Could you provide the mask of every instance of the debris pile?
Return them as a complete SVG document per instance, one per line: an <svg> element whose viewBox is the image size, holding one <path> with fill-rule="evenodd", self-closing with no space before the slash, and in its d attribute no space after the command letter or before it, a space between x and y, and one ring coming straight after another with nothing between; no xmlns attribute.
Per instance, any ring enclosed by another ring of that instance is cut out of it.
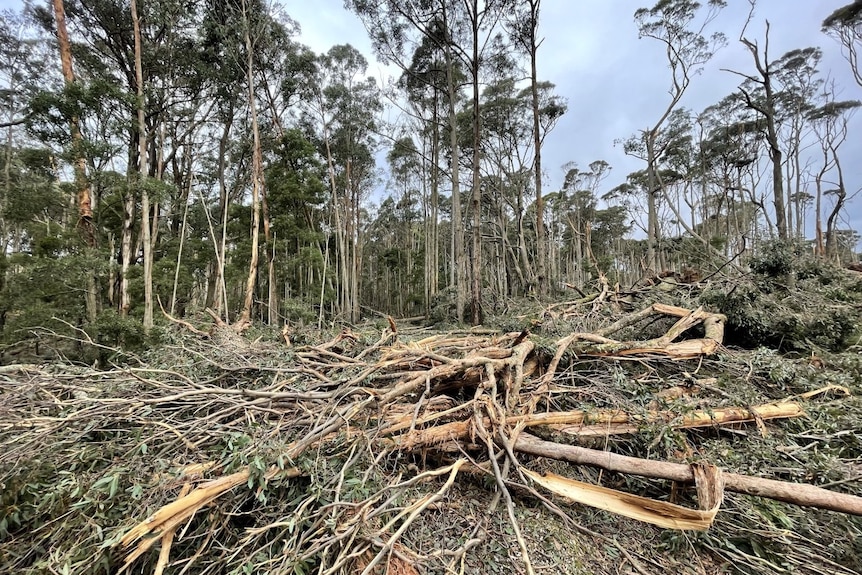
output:
<svg viewBox="0 0 862 575"><path fill-rule="evenodd" d="M813 518L830 516L830 529L856 536L862 528L858 457L862 450L852 431L826 433L817 418L840 408L862 413L849 386L823 366L793 364L767 352L730 351L724 347L724 315L654 303L594 330L551 340L527 330L507 333L439 332L401 326L391 319L376 331L345 328L322 343L308 343L301 334L235 345L185 324L162 349L126 366L108 370L54 366L7 366L0 369L0 564L2 572L307 573L534 573L565 560L570 573L637 572L680 567L696 548L699 560L680 572L705 573L726 564L766 573L776 566L805 572L814 552L829 573L852 573L855 539L836 549L794 541L795 552L773 552L802 532L788 509ZM615 539L625 528L684 534L649 549ZM748 547L736 540L758 523L739 509L761 509L743 502L753 495L772 513ZM659 337L630 338L647 324L666 326ZM769 460L744 461L747 443L759 459L767 451Z"/></svg>

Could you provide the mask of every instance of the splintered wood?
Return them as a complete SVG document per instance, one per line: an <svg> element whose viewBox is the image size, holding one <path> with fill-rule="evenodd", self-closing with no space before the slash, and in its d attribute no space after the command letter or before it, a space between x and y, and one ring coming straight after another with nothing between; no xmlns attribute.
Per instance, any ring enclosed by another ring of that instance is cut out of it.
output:
<svg viewBox="0 0 862 575"><path fill-rule="evenodd" d="M298 364L292 371L307 381L302 390L240 391L240 397L256 406L265 404L272 413L291 414L305 424L306 434L293 442L285 456L292 462L329 442L365 441L372 449L432 452L436 461L452 462L452 453L459 457L455 463L420 474L417 478L449 476L444 486L401 511L402 526L393 532L384 529L350 559L356 572L413 573L409 550L401 548L399 538L411 522L449 489L461 468L490 476L503 496L529 572L529 558L514 515L506 477L512 470L563 500L587 504L672 529L707 529L718 513L725 489L796 503L862 515L862 499L815 487L726 473L711 466L639 459L569 444L580 437L638 433L644 429L718 427L802 416L803 404L791 400L754 405L659 409L669 398L685 398L691 389L657 390L652 408L639 411L580 407L560 411L551 401L573 391L560 383L559 367L575 365L584 356L595 362L638 358L641 363L700 359L716 353L724 343L724 315L654 304L593 333L574 333L557 341L554 352L541 351L528 331L490 336L469 333L440 335L410 341L392 319L378 341L369 347L347 328L327 343L293 347ZM697 485L701 510L693 510L528 469L537 457ZM128 556L127 567L161 538L167 547L177 526L249 480L250 469L199 484L128 531L120 543L124 546L138 545ZM610 337L659 316L677 319L660 338L615 340ZM270 467L266 477L298 477L301 466L285 469ZM699 337L684 339L685 335L700 325ZM206 393L200 386L191 393ZM530 434L539 430L545 439ZM470 464L461 454L470 454Z"/></svg>

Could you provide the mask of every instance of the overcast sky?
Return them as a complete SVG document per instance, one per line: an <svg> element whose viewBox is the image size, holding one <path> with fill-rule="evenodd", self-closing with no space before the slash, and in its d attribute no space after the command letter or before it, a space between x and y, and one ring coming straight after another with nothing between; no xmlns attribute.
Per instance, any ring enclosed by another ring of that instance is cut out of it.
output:
<svg viewBox="0 0 862 575"><path fill-rule="evenodd" d="M569 110L546 140L543 152L547 191L559 189L566 162L577 162L582 168L601 158L614 168L605 185L612 188L624 180L627 173L643 168L642 162L625 156L615 142L653 124L668 102L669 73L661 46L654 40L640 40L632 15L637 8L652 6L652 0L643 3L629 0L543 0L540 31L544 39L538 57L539 78L556 84L557 92L568 100ZM862 99L862 88L855 84L837 43L819 31L823 18L850 0L760 0L746 36L762 40L765 19L771 23L770 60L792 49L816 46L823 48L822 75L834 78L841 89L840 99ZM343 8L343 0L281 0L285 11L302 26L299 40L320 54L336 44L350 43L363 52L372 64L369 73L382 77L388 71L376 64L365 29L357 17ZM734 91L740 79L722 68L751 72L753 67L750 54L737 40L748 13L748 0L732 0L712 28L725 33L729 41L692 84L681 105L698 112ZM862 112L854 117L849 138L841 150L849 194L862 188ZM862 197L857 197L845 214L852 228L862 232ZM0 0L0 6L20 9L22 1Z"/></svg>
<svg viewBox="0 0 862 575"><path fill-rule="evenodd" d="M624 155L614 141L631 135L655 122L668 103L669 72L662 47L654 40L639 40L632 13L639 7L651 7L654 2L623 0L542 0L540 31L544 39L538 57L538 77L556 83L557 91L568 100L569 110L546 140L543 161L548 192L557 189L563 180L565 162L575 161L584 169L592 160L606 160L614 169L605 183L608 189L622 182L629 172L643 168L642 162ZM823 51L821 74L835 79L841 91L840 99L862 99L862 89L855 83L838 44L819 30L824 17L850 0L758 0L756 13L746 33L751 40L762 38L766 19L770 22L770 59L776 59L791 49L819 46ZM737 41L750 9L748 0L729 0L728 6L713 24L713 30L724 32L729 42L694 80L681 105L697 113L734 91L741 78L721 69L753 71L752 55ZM343 0L284 0L285 9L301 26L301 41L320 53L337 43L351 43L375 62L364 27L357 17L343 8ZM854 117L847 142L841 150L849 194L862 188L862 112ZM862 197L858 197L846 211L850 226L862 232ZM370 72L377 75L386 74L385 69L373 64ZM808 237L813 236L813 226L808 223Z"/></svg>

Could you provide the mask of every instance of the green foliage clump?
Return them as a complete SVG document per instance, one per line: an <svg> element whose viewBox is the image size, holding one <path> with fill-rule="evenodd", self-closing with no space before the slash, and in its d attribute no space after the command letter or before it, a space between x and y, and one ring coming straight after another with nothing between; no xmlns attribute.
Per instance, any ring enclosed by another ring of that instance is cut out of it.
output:
<svg viewBox="0 0 862 575"><path fill-rule="evenodd" d="M127 316L123 317L114 310L105 310L100 313L95 322L88 327L87 331L91 333L94 341L101 345L113 348L119 348L131 352L139 351L158 343L160 339L160 330L156 328L146 333L139 318Z"/></svg>
<svg viewBox="0 0 862 575"><path fill-rule="evenodd" d="M318 313L316 307L312 304L299 298L288 298L281 302L281 313L290 324L309 325L314 324L318 318Z"/></svg>
<svg viewBox="0 0 862 575"><path fill-rule="evenodd" d="M702 294L700 302L727 315L728 341L746 347L769 346L784 351L804 350L816 347L835 351L843 349L852 344L862 320L862 280L846 271L814 258L798 243L774 242L762 249L749 263L751 274L737 281L730 287L711 287Z"/></svg>

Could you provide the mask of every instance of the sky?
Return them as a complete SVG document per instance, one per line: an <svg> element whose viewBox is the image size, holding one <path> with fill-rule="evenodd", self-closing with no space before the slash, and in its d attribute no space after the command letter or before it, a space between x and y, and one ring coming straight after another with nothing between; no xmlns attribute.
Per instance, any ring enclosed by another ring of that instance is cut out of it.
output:
<svg viewBox="0 0 862 575"><path fill-rule="evenodd" d="M641 161L626 156L615 141L626 138L654 123L667 105L670 75L662 48L656 40L640 40L633 16L635 10L655 3L626 0L542 0L540 32L544 39L538 55L538 79L554 82L557 92L568 100L568 111L547 138L542 152L546 191L557 190L562 183L566 163L575 162L584 170L594 160L606 160L614 169L604 184L609 189L623 182L627 173L644 168ZM862 88L855 83L837 42L819 31L821 23L828 14L851 0L758 0L756 10L745 36L762 41L766 19L770 22L770 60L792 49L815 46L822 47L821 75L834 78L841 91L839 99L862 99ZM343 0L272 0L281 3L285 12L301 25L299 40L320 54L337 44L350 43L362 52L372 64L368 71L382 82L396 70L377 64L364 26L354 14L344 9ZM753 72L752 56L738 40L749 11L748 0L728 0L728 6L713 24L711 31L722 31L729 40L692 83L681 104L697 113L734 91L741 78L722 69ZM849 195L862 188L862 114L855 115L841 153ZM846 210L845 225L862 232L862 192ZM0 0L0 7L20 9L22 1ZM814 225L808 224L809 238Z"/></svg>
<svg viewBox="0 0 862 575"><path fill-rule="evenodd" d="M623 182L627 174L644 167L641 161L626 156L615 141L631 135L655 122L669 101L670 74L661 46L654 40L640 40L633 15L638 8L652 6L652 1L642 3L630 0L543 0L539 30L544 39L538 55L538 77L555 83L557 93L567 98L569 110L546 140L543 155L546 190L560 189L567 162L575 162L584 170L593 160L605 160L614 168L604 184L609 189ZM821 75L834 78L842 91L838 98L862 100L862 88L854 82L848 64L841 54L840 45L820 31L823 19L850 0L759 0L745 36L762 41L766 19L770 24L770 59L775 59L792 49L816 46L822 48ZM734 91L741 78L722 69L753 72L752 56L738 40L749 13L748 0L731 0L709 30L724 32L729 42L693 81L681 104L697 113ZM352 43L372 62L376 62L365 29L357 16L343 9L343 0L283 0L285 11L301 25L300 41L321 53L337 43ZM853 118L848 139L841 151L848 193L858 192L862 185L862 111ZM846 224L862 233L862 192L846 210ZM369 72L380 77L392 72L374 63ZM808 236L813 234L813 224L808 223Z"/></svg>

